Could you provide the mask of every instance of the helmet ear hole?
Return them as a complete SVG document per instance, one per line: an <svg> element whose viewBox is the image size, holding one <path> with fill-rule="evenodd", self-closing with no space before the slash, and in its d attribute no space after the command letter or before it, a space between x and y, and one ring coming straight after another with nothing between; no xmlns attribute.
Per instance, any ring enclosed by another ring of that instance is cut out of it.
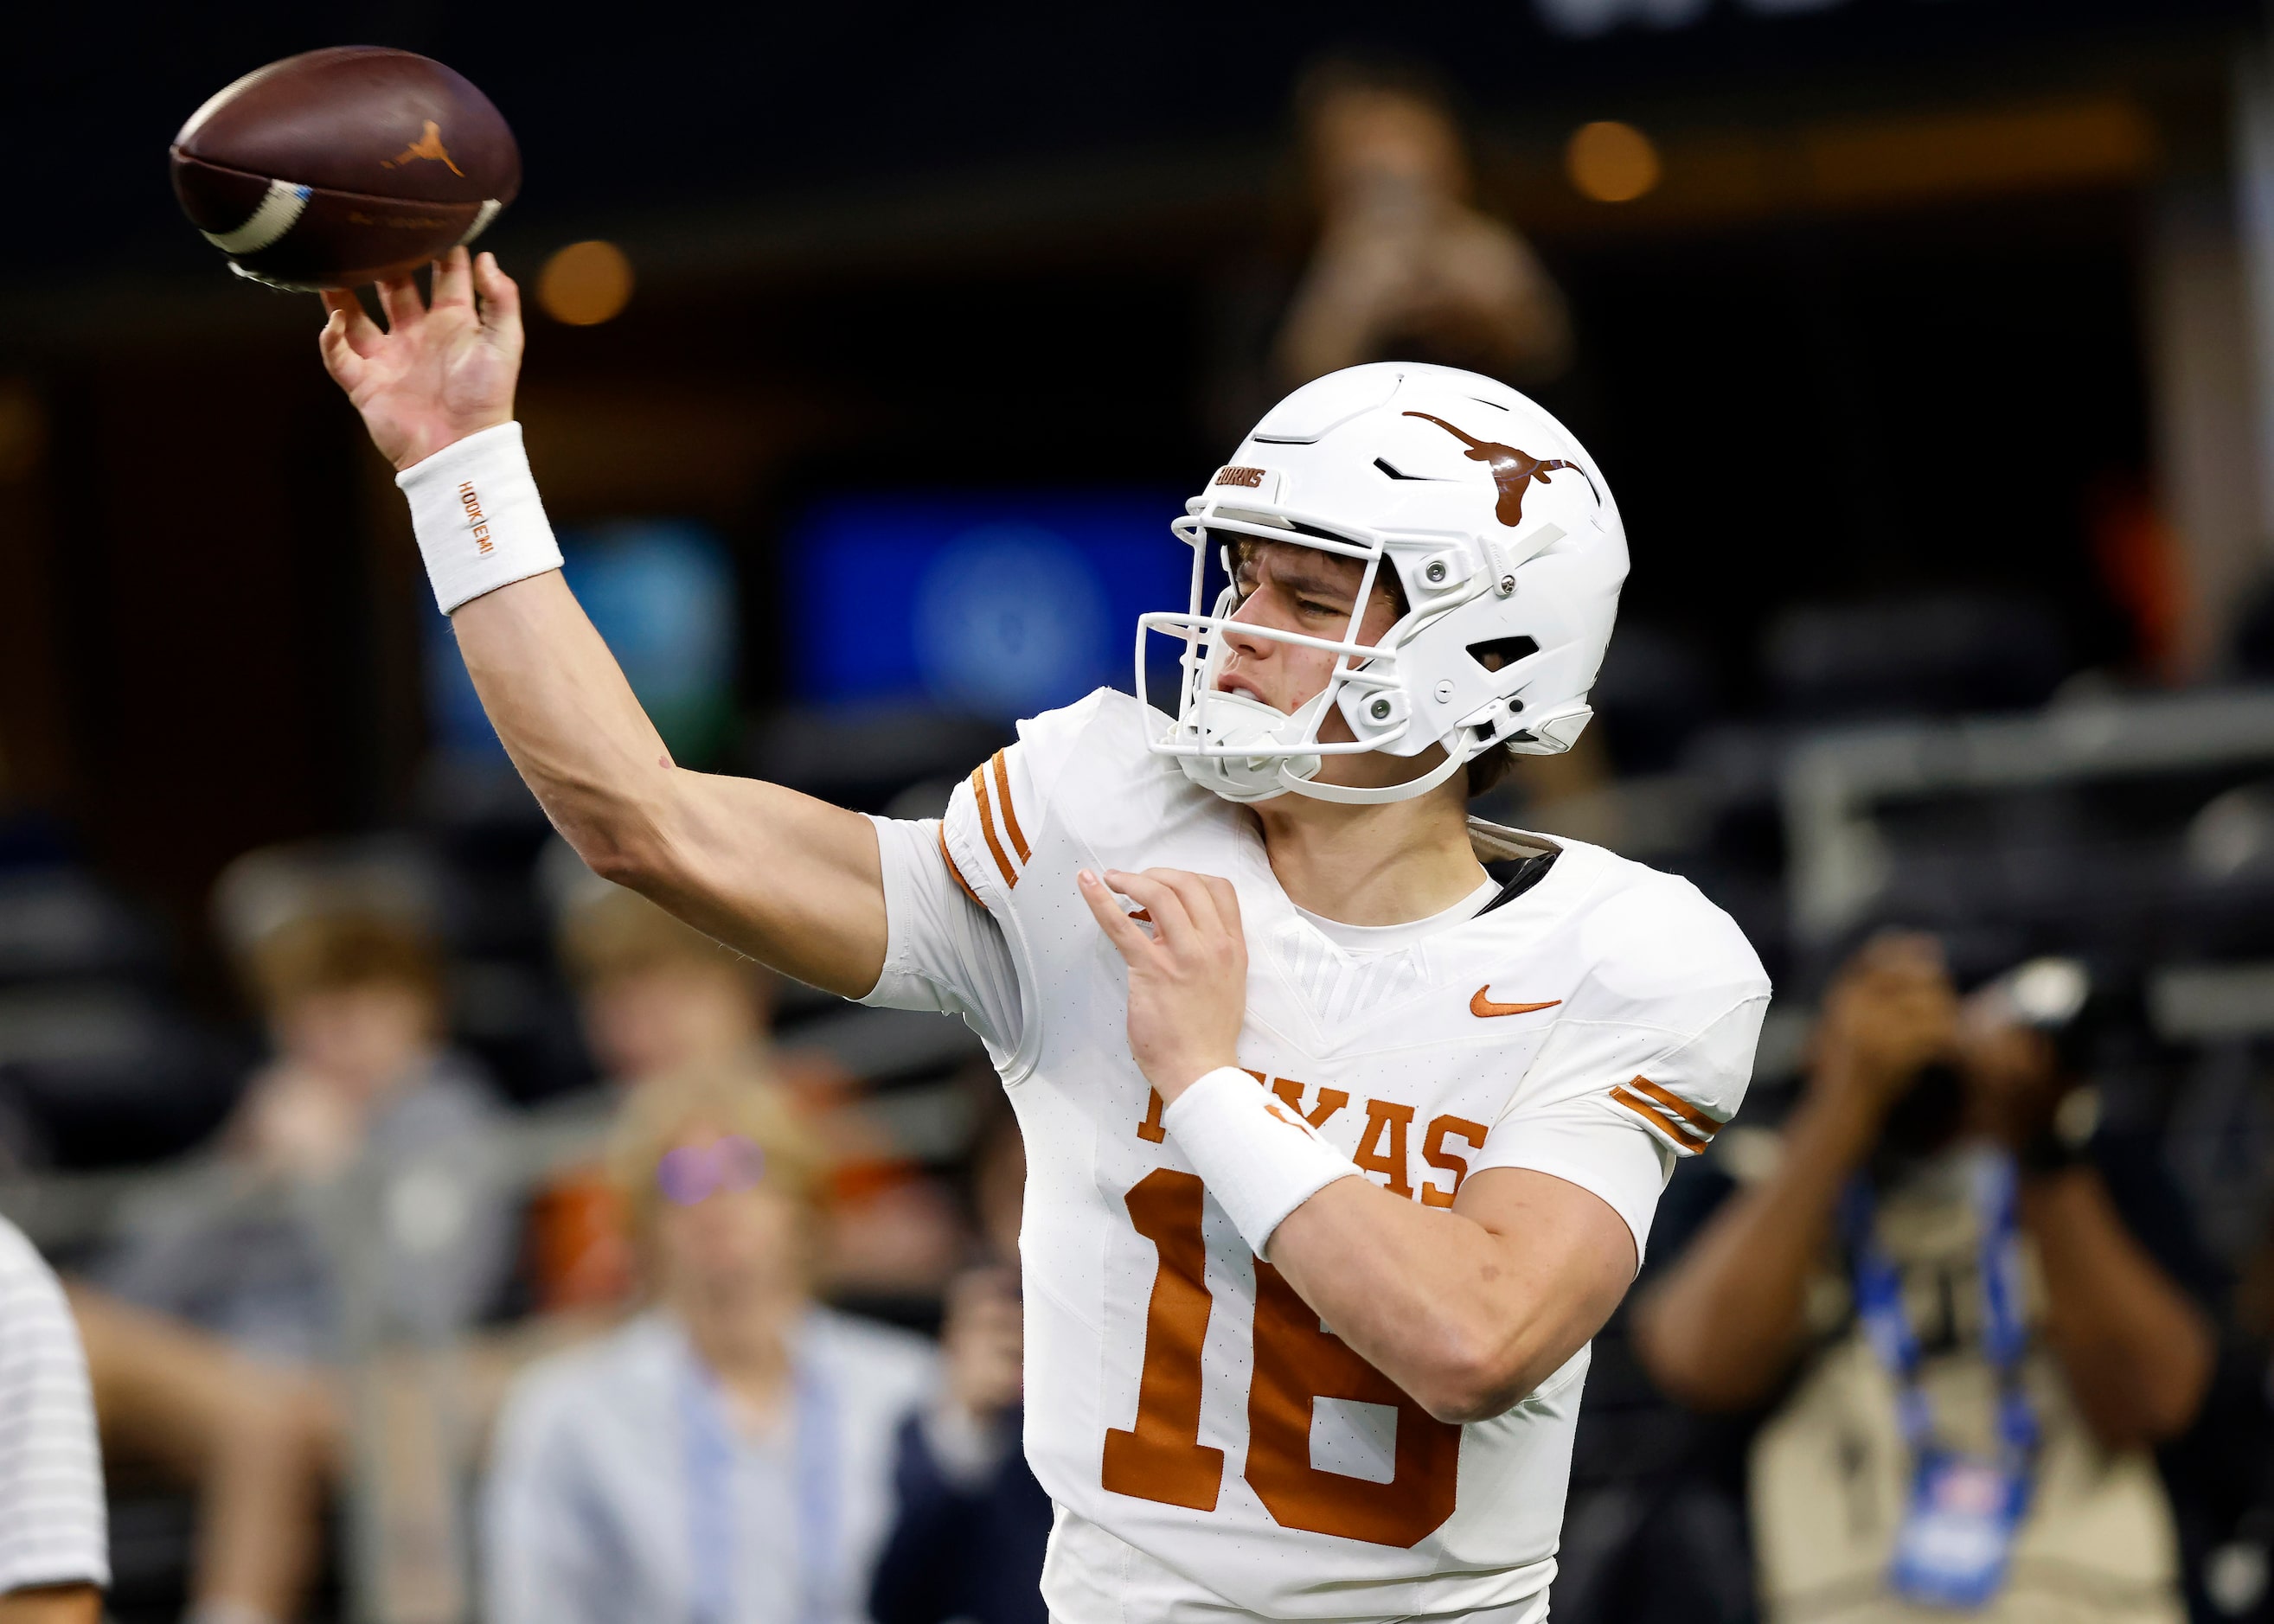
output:
<svg viewBox="0 0 2274 1624"><path fill-rule="evenodd" d="M1534 638L1521 635L1474 643L1465 646L1469 655L1487 672L1496 673L1537 652L1538 645Z"/></svg>

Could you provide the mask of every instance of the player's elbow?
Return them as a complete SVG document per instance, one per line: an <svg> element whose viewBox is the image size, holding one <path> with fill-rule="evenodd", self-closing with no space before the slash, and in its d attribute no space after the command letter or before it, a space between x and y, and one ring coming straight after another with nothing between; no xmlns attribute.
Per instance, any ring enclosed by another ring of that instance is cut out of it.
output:
<svg viewBox="0 0 2274 1624"><path fill-rule="evenodd" d="M675 798L667 793L629 794L588 786L582 794L548 796L546 808L561 836L595 876L650 896L671 891L683 879L685 840L677 837L685 821Z"/></svg>
<svg viewBox="0 0 2274 1624"><path fill-rule="evenodd" d="M569 843L593 875L628 889L644 892L655 887L663 875L662 854L655 843L636 838L619 838L614 831L580 833L569 838Z"/></svg>
<svg viewBox="0 0 2274 1624"><path fill-rule="evenodd" d="M1424 1390L1412 1395L1423 1410L1437 1421L1458 1425L1484 1420L1505 1412L1513 1403L1499 1399L1495 1384L1473 1375L1449 1372L1441 1379L1424 1385Z"/></svg>
<svg viewBox="0 0 2274 1624"><path fill-rule="evenodd" d="M1461 1425L1492 1418L1510 1410L1555 1371L1555 1363L1545 1363L1539 1353L1478 1327L1448 1329L1418 1372L1408 1393L1434 1419Z"/></svg>
<svg viewBox="0 0 2274 1624"><path fill-rule="evenodd" d="M684 878L677 844L669 838L662 821L644 808L613 808L610 815L562 822L561 833L589 868L599 877L651 897L672 891Z"/></svg>

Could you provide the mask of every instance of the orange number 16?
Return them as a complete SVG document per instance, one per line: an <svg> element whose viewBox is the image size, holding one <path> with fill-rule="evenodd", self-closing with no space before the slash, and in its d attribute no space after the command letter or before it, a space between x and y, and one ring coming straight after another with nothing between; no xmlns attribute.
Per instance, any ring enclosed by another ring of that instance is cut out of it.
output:
<svg viewBox="0 0 2274 1624"><path fill-rule="evenodd" d="M1454 1511L1461 1429L1434 1418L1332 1334L1276 1269L1258 1258L1246 1479L1281 1526L1407 1548L1442 1525ZM1102 1485L1108 1491L1202 1511L1215 1509L1223 1480L1224 1452L1199 1442L1201 1350L1212 1306L1204 1282L1201 1180L1191 1174L1158 1168L1132 1187L1124 1199L1136 1232L1154 1244L1159 1260L1149 1302L1135 1425L1105 1434ZM1395 1407L1394 1477L1380 1484L1321 1470L1311 1464L1311 1416L1318 1396Z"/></svg>

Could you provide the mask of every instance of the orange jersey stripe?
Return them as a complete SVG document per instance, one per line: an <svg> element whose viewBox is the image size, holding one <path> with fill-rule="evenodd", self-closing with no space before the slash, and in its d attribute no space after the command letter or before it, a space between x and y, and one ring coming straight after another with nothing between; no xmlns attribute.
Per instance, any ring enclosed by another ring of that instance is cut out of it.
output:
<svg viewBox="0 0 2274 1624"><path fill-rule="evenodd" d="M944 822L937 830L938 849L948 871L957 885L974 904L983 907L984 905L961 873L948 847L945 835Z"/></svg>
<svg viewBox="0 0 2274 1624"><path fill-rule="evenodd" d="M1658 1104L1662 1109L1679 1117L1709 1139L1725 1124L1669 1091L1643 1077L1638 1076L1630 1080L1629 1086L1640 1092Z"/></svg>
<svg viewBox="0 0 2274 1624"><path fill-rule="evenodd" d="M1030 860L1031 853L1015 814L1008 775L1005 751L998 749L992 758L992 768L998 792L1003 820L1013 846L1021 865Z"/></svg>
<svg viewBox="0 0 2274 1624"><path fill-rule="evenodd" d="M1018 876L995 830L985 779L984 768L974 769L969 780L973 788L985 841L1007 887L1015 887Z"/></svg>
<svg viewBox="0 0 2274 1624"><path fill-rule="evenodd" d="M1683 1148L1695 1152L1703 1151L1710 1142L1710 1139L1699 1137L1681 1122L1668 1117L1645 1101L1619 1086L1614 1086L1609 1091L1611 1098Z"/></svg>

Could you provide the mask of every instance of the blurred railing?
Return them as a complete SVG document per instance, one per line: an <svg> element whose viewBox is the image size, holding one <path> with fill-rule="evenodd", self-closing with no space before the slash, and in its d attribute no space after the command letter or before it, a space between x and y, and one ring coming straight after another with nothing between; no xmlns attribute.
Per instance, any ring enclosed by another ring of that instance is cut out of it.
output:
<svg viewBox="0 0 2274 1624"><path fill-rule="evenodd" d="M2099 696L2052 706L2037 715L1869 727L1818 737L1796 746L1784 764L1782 794L1789 853L1788 887L1793 927L1798 939L1822 942L1862 923L1886 891L1894 866L1880 816L1887 802L1976 793L2076 786L2096 781L2263 763L2274 768L2274 690L2255 689L2137 697Z"/></svg>

